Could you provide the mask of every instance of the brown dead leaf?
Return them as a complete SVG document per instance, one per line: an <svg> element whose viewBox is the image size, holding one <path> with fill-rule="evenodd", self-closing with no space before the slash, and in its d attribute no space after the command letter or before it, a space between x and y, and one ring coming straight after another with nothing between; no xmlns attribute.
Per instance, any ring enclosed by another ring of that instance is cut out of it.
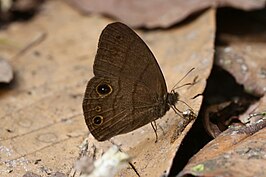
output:
<svg viewBox="0 0 266 177"><path fill-rule="evenodd" d="M246 0L191 0L187 1L177 0L163 0L165 1L157 0L151 0L147 1L136 0L132 1L128 0L111 0L107 1L103 0L69 0L67 1L76 6L81 12L88 13L99 13L107 15L113 17L118 20L124 22L129 25L135 27L141 27L154 28L159 27L166 28L171 26L183 20L189 16L204 9L211 7L218 7L229 6L246 10L259 9L265 7L265 0L258 0L254 1Z"/></svg>
<svg viewBox="0 0 266 177"><path fill-rule="evenodd" d="M233 75L238 83L244 85L246 91L252 94L260 96L264 95L266 92L266 49L265 51L266 45L266 25L265 27L266 22L265 15L266 15L265 11L251 12L247 13L234 11L230 10L225 10L220 13L220 18L219 28L220 32L217 37L219 42L218 42L216 58L215 63L223 68Z"/></svg>
<svg viewBox="0 0 266 177"><path fill-rule="evenodd" d="M0 170L3 176L22 176L26 171L31 171L43 177L58 171L68 174L78 156L80 144L87 135L88 131L82 113L81 105L84 92L87 82L92 76L92 66L99 36L103 28L112 21L97 16L83 17L61 1L47 1L41 13L28 23L13 23L7 29L0 31L0 37L16 41L16 45L0 47L0 51L6 58L11 58L20 51L38 34L47 34L46 38L10 61L17 72L17 81L12 90L1 94L0 105L0 147L1 151ZM197 115L201 105L202 97L200 96L192 100L194 96L203 92L206 84L206 78L209 76L213 61L215 25L215 11L210 9L193 21L177 28L170 29L166 31L158 30L148 32L138 31L139 34L149 46L155 55L163 71L169 90L192 68L196 68L183 82L190 82L198 75L198 82L194 86L180 88L179 92L182 100L189 104ZM118 145L133 158L132 162L141 175L158 176L169 170L175 153L187 131L191 128L194 121L190 122L181 135L171 145L170 141L178 123L181 119L171 110L161 119L157 121L159 138L158 143L154 143L155 135L149 124L131 133L115 137L111 140ZM112 146L111 142L98 142L90 135L88 142L96 147L96 158L99 158L108 147ZM121 172L127 176L136 176L135 172L131 168ZM181 103L176 106L181 110L187 110L186 106Z"/></svg>
<svg viewBox="0 0 266 177"><path fill-rule="evenodd" d="M209 143L192 158L184 169L178 176L183 176L191 174L197 176L266 176L265 156L266 154L266 116L265 112L266 102L265 89L266 81L263 72L261 72L266 65L265 42L265 37L266 31L264 18L260 18L259 14L263 16L264 12L257 11L257 12L244 13L238 11L224 10L218 13L218 48L215 63L227 71L234 76L237 82L244 85L246 91L252 94L261 96L257 102L252 104L246 112L239 117L238 108L232 109L232 113L237 115L242 124L232 125L215 139ZM223 115L223 111L217 110L219 116ZM225 114L225 118L229 119L230 115ZM229 91L223 88L226 93ZM227 81L227 86L231 83Z"/></svg>
<svg viewBox="0 0 266 177"><path fill-rule="evenodd" d="M9 83L13 78L13 71L11 65L5 60L1 58L0 59L0 83Z"/></svg>
<svg viewBox="0 0 266 177"><path fill-rule="evenodd" d="M192 158L189 163L184 169L178 176L185 176L191 174L195 176L238 176L265 176L266 174L265 158L266 152L266 142L265 144L266 136L266 117L261 116L260 120L250 125L246 126L231 127L218 136L218 137L209 143Z"/></svg>
<svg viewBox="0 0 266 177"><path fill-rule="evenodd" d="M249 120L245 119L250 113L259 112L265 111L265 104L264 107L261 104L265 98L266 88L266 54L265 50L266 46L265 42L266 40L266 29L265 25L266 21L265 17L266 13L265 11L258 11L246 13L241 12L232 10L226 10L226 9L218 13L218 19L220 19L218 25L219 27L217 53L216 52L215 64L218 65L233 75L238 83L243 85L246 91L251 94L258 96L262 96L260 101L252 106L247 112L247 113L241 116L240 120L245 123L248 121L254 122L253 119Z"/></svg>

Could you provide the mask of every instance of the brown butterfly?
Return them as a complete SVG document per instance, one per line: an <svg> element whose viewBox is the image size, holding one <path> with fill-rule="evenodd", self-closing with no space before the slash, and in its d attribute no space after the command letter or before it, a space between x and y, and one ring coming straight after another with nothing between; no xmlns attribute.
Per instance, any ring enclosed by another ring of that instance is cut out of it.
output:
<svg viewBox="0 0 266 177"><path fill-rule="evenodd" d="M124 24L117 22L107 25L102 32L99 41L98 48L93 67L94 77L90 79L87 86L83 102L83 108L85 120L88 127L93 136L99 141L107 140L114 136L132 131L153 121L163 116L170 108L175 106L179 96L177 92L173 91L168 93L164 77L154 56L150 50L140 37L131 29Z"/></svg>

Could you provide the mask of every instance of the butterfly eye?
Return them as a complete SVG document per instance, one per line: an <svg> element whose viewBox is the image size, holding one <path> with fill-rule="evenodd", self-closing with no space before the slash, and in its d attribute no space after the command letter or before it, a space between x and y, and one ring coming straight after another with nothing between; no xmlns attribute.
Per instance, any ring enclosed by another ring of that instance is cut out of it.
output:
<svg viewBox="0 0 266 177"><path fill-rule="evenodd" d="M93 119L93 123L96 125L101 125L103 122L103 117L99 115L95 116Z"/></svg>
<svg viewBox="0 0 266 177"><path fill-rule="evenodd" d="M109 84L103 83L101 84L99 84L96 89L97 89L97 93L101 95L107 95L111 93L112 92L112 88Z"/></svg>

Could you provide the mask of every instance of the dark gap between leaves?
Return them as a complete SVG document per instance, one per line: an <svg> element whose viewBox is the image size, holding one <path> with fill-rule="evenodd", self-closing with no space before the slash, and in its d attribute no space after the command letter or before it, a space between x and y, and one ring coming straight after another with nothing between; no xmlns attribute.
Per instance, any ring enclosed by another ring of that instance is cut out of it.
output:
<svg viewBox="0 0 266 177"><path fill-rule="evenodd" d="M266 13L266 9L256 10L247 12L247 11L238 10L230 8L220 8L217 12L217 34L219 35L220 33L233 35L241 37L250 36L262 36L261 38L256 38L256 40L261 40L261 42L265 42L265 38L263 37L265 30ZM216 45L228 45L222 43L223 41L216 40Z"/></svg>

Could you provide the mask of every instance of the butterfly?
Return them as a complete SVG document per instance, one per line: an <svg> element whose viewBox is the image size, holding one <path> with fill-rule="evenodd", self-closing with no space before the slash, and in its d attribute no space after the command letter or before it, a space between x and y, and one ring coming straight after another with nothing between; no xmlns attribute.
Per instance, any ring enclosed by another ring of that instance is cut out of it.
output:
<svg viewBox="0 0 266 177"><path fill-rule="evenodd" d="M154 56L148 47L144 42L134 31L124 24L119 22L109 24L105 27L100 36L98 47L93 67L94 76L89 81L87 85L83 101L83 110L86 124L92 135L99 141L105 141L117 135L127 133L154 121L159 118L165 115L168 110L178 102L179 95L176 91L167 92L167 88L163 74Z"/></svg>

